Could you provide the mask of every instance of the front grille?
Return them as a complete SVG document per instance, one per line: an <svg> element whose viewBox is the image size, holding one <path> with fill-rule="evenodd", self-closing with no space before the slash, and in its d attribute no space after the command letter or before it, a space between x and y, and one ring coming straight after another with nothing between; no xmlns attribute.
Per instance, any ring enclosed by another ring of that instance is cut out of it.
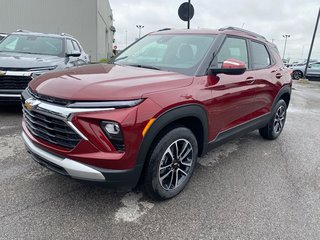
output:
<svg viewBox="0 0 320 240"><path fill-rule="evenodd" d="M81 138L69 125L62 120L45 115L38 112L33 111L29 111L23 106L23 114L26 125L28 129L34 136L39 138L52 144L68 149L72 149L80 142Z"/></svg>
<svg viewBox="0 0 320 240"><path fill-rule="evenodd" d="M13 90L15 89L22 90L26 88L27 88L28 84L32 79L32 77L30 76L0 76L0 89L6 89Z"/></svg>

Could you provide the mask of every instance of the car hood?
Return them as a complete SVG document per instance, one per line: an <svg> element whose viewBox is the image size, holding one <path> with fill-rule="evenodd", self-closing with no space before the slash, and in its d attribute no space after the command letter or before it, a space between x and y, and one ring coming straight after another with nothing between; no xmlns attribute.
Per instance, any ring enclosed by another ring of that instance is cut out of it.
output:
<svg viewBox="0 0 320 240"><path fill-rule="evenodd" d="M149 93L182 87L192 84L193 77L188 76L177 73L161 71L149 69L125 66L106 64L94 64L80 67L49 73L43 75L30 82L29 86L32 90L39 94L69 100L115 100L138 99Z"/></svg>
<svg viewBox="0 0 320 240"><path fill-rule="evenodd" d="M44 55L32 54L16 53L0 52L0 69L3 68L9 69L12 68L26 68L26 69L30 68L47 67L56 65L57 62L60 62L64 60L60 57L56 56Z"/></svg>

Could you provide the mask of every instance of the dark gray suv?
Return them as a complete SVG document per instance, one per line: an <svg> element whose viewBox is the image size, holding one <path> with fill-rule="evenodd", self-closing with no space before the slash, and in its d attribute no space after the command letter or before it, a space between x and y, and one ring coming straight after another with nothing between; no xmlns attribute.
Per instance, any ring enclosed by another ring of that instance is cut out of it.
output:
<svg viewBox="0 0 320 240"><path fill-rule="evenodd" d="M4 103L19 101L21 92L26 88L28 84L33 78L50 71L63 69L86 64L89 62L89 57L84 51L80 44L76 39L69 35L65 34L58 35L54 34L49 34L37 33L20 30L9 35L0 42L0 102Z"/></svg>

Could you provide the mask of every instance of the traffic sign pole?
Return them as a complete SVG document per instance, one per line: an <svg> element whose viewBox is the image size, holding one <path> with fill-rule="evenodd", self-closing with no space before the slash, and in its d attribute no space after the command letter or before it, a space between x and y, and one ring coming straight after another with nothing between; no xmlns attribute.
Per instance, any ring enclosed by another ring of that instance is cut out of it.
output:
<svg viewBox="0 0 320 240"><path fill-rule="evenodd" d="M191 5L190 7L191 3L191 0L188 0L188 18L187 29L190 29L190 9Z"/></svg>

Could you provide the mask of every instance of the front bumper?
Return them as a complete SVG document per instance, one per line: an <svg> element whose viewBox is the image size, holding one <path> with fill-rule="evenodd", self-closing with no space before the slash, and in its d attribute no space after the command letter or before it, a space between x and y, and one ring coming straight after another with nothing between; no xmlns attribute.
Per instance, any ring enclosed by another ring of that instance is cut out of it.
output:
<svg viewBox="0 0 320 240"><path fill-rule="evenodd" d="M51 153L39 147L31 141L27 135L23 131L22 136L23 140L29 152L34 160L38 163L53 171L66 176L77 179L98 182L102 182L106 185L113 188L129 189L137 185L142 170L142 166L136 166L135 168L127 170L114 170L97 168L92 166L80 163L71 159L65 158Z"/></svg>

